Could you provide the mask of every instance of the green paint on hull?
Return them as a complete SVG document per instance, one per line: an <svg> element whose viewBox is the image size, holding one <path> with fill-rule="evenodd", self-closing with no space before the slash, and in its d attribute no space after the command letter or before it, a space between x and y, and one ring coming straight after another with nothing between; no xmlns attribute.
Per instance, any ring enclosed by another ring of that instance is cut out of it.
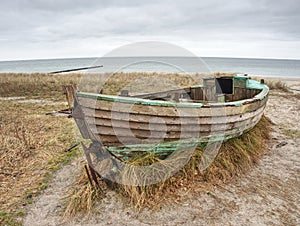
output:
<svg viewBox="0 0 300 226"><path fill-rule="evenodd" d="M229 132L225 132L222 134L214 134L206 136L203 136L199 138L192 138L169 142L165 142L156 144L138 144L122 146L107 146L106 148L115 155L125 160L131 157L135 154L140 153L153 153L157 156L162 157L166 156L178 150L182 151L183 150L190 150L200 146L205 147L207 144L219 142L224 142L232 138L240 136L247 131L251 128L245 131L238 130L234 130Z"/></svg>

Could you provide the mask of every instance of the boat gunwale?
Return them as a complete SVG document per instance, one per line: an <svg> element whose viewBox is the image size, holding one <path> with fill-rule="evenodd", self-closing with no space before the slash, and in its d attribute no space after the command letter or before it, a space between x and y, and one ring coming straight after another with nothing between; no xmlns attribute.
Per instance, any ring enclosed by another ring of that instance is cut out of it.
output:
<svg viewBox="0 0 300 226"><path fill-rule="evenodd" d="M125 112L114 110L103 109L86 106L82 106L85 116L93 118L114 119L116 119L111 115L116 114L127 114L129 113L125 111ZM196 118L200 118L198 119L205 118L210 118L213 116L211 115L194 115L190 116L189 114L188 116L182 115L184 116L178 115L171 115L173 116L167 115L160 115L147 113L135 112L130 112L130 115L133 116L153 117L166 118L182 118L186 119L191 118L191 119ZM266 104L267 99L263 99L262 101L261 99L261 104L254 109L249 111L243 111L243 113L241 114L248 113L253 112L261 108L264 108ZM107 117L108 116L105 116L101 115L101 117L97 115L98 110L99 111L104 112L112 112L112 114ZM226 117L229 116L241 115L240 110L238 113L232 114L226 114ZM214 118L217 118L224 117L224 115L214 115ZM256 102L248 102L243 105L244 106L253 104ZM129 119L136 122L140 122L140 120L135 120ZM235 106L226 106L229 107L237 107ZM92 112L91 114L87 112ZM160 106L163 107L165 106ZM122 120L124 119L119 119Z"/></svg>
<svg viewBox="0 0 300 226"><path fill-rule="evenodd" d="M251 103L265 99L268 95L269 91L269 87L266 85L254 80L250 79L249 78L246 88L250 90L262 90L258 94L251 98L241 100L226 102L203 103L187 102L177 102L157 100L144 99L140 98L132 97L119 96L115 95L101 94L85 92L77 91L76 94L79 97L92 99L97 100L102 100L106 101L133 104L149 105L154 106L169 107L192 108L218 107L234 106L238 107L247 104Z"/></svg>

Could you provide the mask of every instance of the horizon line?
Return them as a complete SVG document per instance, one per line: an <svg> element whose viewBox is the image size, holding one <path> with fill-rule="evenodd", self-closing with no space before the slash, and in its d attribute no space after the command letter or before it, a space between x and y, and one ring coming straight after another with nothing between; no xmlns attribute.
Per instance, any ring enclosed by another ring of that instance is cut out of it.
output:
<svg viewBox="0 0 300 226"><path fill-rule="evenodd" d="M219 56L167 56L169 55L163 56L164 55L160 56L107 56L97 57L93 56L87 57L66 57L52 58L41 58L17 59L4 60L0 59L0 62L7 62L26 61L32 61L55 60L59 60L86 59L114 58L136 58L141 57L145 58L158 57L166 57L173 58L171 57L178 58L214 58L233 59L245 59L268 60L300 60L300 58L276 58L256 57L239 57Z"/></svg>

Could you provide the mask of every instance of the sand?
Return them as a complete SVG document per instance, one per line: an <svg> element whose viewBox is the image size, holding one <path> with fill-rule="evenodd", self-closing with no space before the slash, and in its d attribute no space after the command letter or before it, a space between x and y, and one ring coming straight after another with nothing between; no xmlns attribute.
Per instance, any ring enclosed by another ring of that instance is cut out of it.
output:
<svg viewBox="0 0 300 226"><path fill-rule="evenodd" d="M291 131L300 131L300 98L291 93L287 93L279 91L271 91L269 100L265 114L273 123L272 139L270 141L268 149L256 167L246 174L236 178L228 184L216 187L214 191L195 196L191 193L181 194L185 197L182 203L166 206L159 210L144 210L139 213L123 201L112 191L108 192L107 197L98 207L98 213L89 219L82 217L67 223L61 218L64 193L78 172L80 159L61 169L54 177L52 184L43 193L30 208L29 212L24 221L24 225L143 225L259 225L300 225L300 137ZM288 81L288 85L300 90L300 80L296 81Z"/></svg>
<svg viewBox="0 0 300 226"><path fill-rule="evenodd" d="M42 99L26 99L26 97L0 97L0 101L13 101L17 103L30 103L44 105L65 105L68 103L64 101L64 102L51 101Z"/></svg>

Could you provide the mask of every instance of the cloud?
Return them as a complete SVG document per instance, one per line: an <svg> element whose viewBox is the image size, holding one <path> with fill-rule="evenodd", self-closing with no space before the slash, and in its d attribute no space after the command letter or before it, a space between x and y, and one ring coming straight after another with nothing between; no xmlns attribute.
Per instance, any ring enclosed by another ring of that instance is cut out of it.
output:
<svg viewBox="0 0 300 226"><path fill-rule="evenodd" d="M291 50L290 46L294 46L299 49L300 31L299 27L300 15L300 5L297 0L276 1L266 0L260 1L256 0L229 0L225 1L211 0L198 1L194 0L138 1L108 0L104 1L94 0L67 0L53 1L47 0L43 1L33 0L13 0L1 2L1 9L0 28L1 32L0 43L0 59L44 58L59 57L72 57L101 55L113 48L133 42L151 40L172 42L174 44L179 44L198 54L221 56L230 56L269 57L269 52L263 53L262 49L271 46L281 52L273 53L274 57L300 58L300 53ZM239 46L239 50L234 50L235 46ZM249 45L255 49L249 50ZM219 53L215 50L219 49Z"/></svg>

